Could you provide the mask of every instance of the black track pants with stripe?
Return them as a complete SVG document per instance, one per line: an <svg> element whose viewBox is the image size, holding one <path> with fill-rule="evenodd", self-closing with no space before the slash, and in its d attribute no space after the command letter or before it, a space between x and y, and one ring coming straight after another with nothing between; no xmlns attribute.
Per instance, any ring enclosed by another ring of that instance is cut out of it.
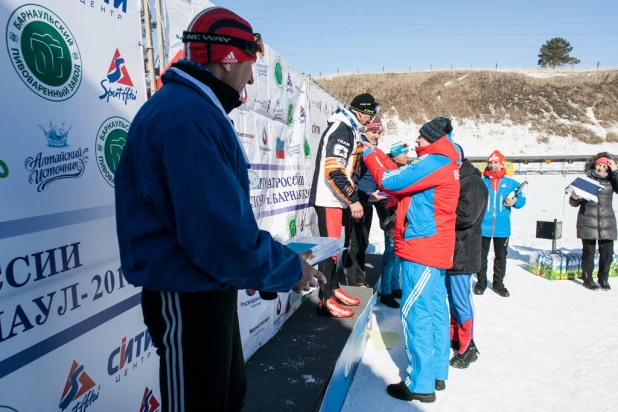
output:
<svg viewBox="0 0 618 412"><path fill-rule="evenodd" d="M210 291L191 293L156 292L143 289L142 296L142 308L145 322L160 359L160 370L159 374L162 403L162 412L227 411L238 411L243 407L246 390L246 375L240 335L237 311L237 291L216 292Z"/></svg>

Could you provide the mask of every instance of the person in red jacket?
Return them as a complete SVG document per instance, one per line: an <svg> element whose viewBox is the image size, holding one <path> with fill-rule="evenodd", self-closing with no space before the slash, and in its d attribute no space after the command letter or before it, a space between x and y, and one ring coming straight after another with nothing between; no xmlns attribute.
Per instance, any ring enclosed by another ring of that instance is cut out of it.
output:
<svg viewBox="0 0 618 412"><path fill-rule="evenodd" d="M395 254L402 259L402 317L409 376L399 383L388 385L387 392L393 397L408 401L435 402L435 390L444 389L449 367L449 311L446 303L445 270L452 266L455 241L456 210L460 188L458 163L459 154L447 136L452 130L449 119L438 117L422 126L416 142L417 162L397 170L392 161L380 150L368 146L363 153L364 161L379 186L386 192L400 198L395 223Z"/></svg>

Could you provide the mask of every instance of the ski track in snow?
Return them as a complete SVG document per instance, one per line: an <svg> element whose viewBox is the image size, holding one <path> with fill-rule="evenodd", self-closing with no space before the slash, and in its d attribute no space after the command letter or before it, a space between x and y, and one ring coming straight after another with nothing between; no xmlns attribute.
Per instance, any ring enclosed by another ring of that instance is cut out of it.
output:
<svg viewBox="0 0 618 412"><path fill-rule="evenodd" d="M400 381L405 375L406 364L399 311L377 303L373 314L374 328L383 331L397 332L400 336L398 344L390 350L376 351L370 339L343 407L343 412L372 411L604 411L616 410L618 395L614 385L618 380L618 278L610 278L611 291L590 291L582 287L580 281L550 281L527 272L528 257L533 251L551 249L551 240L535 239L536 220L563 220L563 236L556 246L563 251L581 251L581 242L576 237L575 223L578 209L570 206L562 191L577 175L513 176L518 181L528 180L527 205L511 214L512 232L508 255L505 282L512 296L503 299L488 288L483 296L474 296L475 316L475 340L480 352L479 359L464 370L450 368L446 391L437 392L437 401L432 404L399 401L386 394L386 385ZM374 218L370 240L380 252L383 248L383 234ZM618 208L618 199L614 199L614 209ZM490 251L490 268L493 257Z"/></svg>

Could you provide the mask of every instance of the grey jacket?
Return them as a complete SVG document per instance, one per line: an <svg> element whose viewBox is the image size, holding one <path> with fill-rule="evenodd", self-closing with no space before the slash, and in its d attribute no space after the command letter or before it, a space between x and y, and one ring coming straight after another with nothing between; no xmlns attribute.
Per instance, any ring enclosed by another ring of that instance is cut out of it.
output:
<svg viewBox="0 0 618 412"><path fill-rule="evenodd" d="M577 237L580 239L590 239L617 240L617 227L615 214L612 207L613 193L618 193L618 171L613 172L609 169L607 178L600 178L593 173L594 169L594 161L600 157L614 158L611 154L603 152L591 157L586 163L585 172L588 177L595 180L606 188L598 194L598 202L590 201L581 198L577 200L569 198L570 205L574 207L579 207L577 222Z"/></svg>

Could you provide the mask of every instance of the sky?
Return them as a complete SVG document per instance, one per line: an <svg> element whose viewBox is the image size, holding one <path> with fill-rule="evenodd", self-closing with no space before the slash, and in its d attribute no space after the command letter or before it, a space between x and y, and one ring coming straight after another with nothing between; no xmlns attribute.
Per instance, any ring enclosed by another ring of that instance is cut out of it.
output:
<svg viewBox="0 0 618 412"><path fill-rule="evenodd" d="M393 71L444 69L485 68L514 69L536 69L539 49L548 40L554 37L563 37L574 47L571 56L581 59L578 69L607 68L618 68L618 29L614 23L618 17L618 0L539 0L497 1L493 0L443 1L370 1L366 0L348 1L319 0L290 2L262 0L214 0L215 4L233 10L252 24L255 32L260 32L267 43L299 70L314 77L335 74L338 70L343 73Z"/></svg>

